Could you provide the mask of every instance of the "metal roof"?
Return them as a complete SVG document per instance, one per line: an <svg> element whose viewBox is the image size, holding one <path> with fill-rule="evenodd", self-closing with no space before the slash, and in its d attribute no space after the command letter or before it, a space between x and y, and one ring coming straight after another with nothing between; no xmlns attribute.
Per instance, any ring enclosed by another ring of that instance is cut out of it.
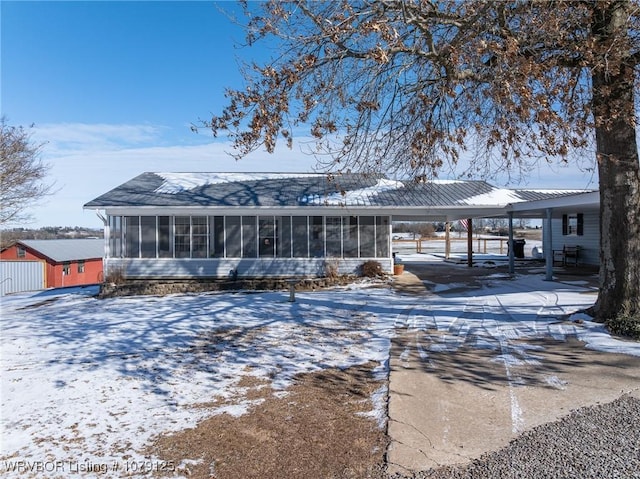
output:
<svg viewBox="0 0 640 479"><path fill-rule="evenodd" d="M483 181L460 181L438 180L419 183L393 180L378 175L352 174L330 175L326 174L214 173L154 173L148 172L140 175L85 204L85 208L92 209L151 206L160 207L285 207L330 206L416 207L504 206L514 202L538 200L575 193L575 190L534 190L497 188Z"/></svg>
<svg viewBox="0 0 640 479"><path fill-rule="evenodd" d="M50 240L21 240L16 242L27 247L56 262L75 261L102 258L104 255L104 250L105 244L103 239L52 239Z"/></svg>

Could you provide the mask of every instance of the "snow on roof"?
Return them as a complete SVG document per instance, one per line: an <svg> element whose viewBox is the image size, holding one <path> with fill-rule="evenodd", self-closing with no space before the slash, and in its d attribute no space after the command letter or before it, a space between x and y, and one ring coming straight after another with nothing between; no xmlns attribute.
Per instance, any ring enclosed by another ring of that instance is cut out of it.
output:
<svg viewBox="0 0 640 479"><path fill-rule="evenodd" d="M382 192L400 189L404 187L403 182L383 178L378 180L376 184L372 186L348 191L331 193L324 195L310 195L300 198L300 203L319 205L370 205L372 199Z"/></svg>
<svg viewBox="0 0 640 479"><path fill-rule="evenodd" d="M496 188L493 191L468 198L460 201L460 204L473 205L506 205L510 203L519 202L524 200L518 196L516 191L510 189Z"/></svg>
<svg viewBox="0 0 640 479"><path fill-rule="evenodd" d="M209 173L205 172L187 173L160 172L155 174L159 176L163 179L163 183L159 187L155 189L154 193L176 194L210 185L227 183L232 182L242 182L257 181L271 179L296 178L306 177L323 176L322 174L304 173Z"/></svg>
<svg viewBox="0 0 640 479"><path fill-rule="evenodd" d="M358 173L332 174L322 173L254 173L186 172L179 173L160 172L145 172L84 205L85 208L167 207L188 207L197 206L210 208L261 207L265 208L286 207L364 207L416 208L427 207L435 214L434 208L504 208L508 205L566 195L572 191L550 190L544 191L498 188L483 181L436 179L418 183L406 180L396 180L377 175Z"/></svg>

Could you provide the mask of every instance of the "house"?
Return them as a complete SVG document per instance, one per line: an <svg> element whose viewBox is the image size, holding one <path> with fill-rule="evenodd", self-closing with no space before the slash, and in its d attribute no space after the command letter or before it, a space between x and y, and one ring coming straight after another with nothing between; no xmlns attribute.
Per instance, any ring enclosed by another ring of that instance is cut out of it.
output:
<svg viewBox="0 0 640 479"><path fill-rule="evenodd" d="M146 172L83 205L104 215L106 240L105 275L119 271L129 278L186 278L323 276L330 267L341 273L355 273L366 260L379 261L385 271L392 272L391 221L450 221L466 218L507 216L507 205L525 201L540 201L575 193L575 191L515 190L497 188L483 181L438 180L422 182L392 180L379 175L356 174L262 173L156 173Z"/></svg>
<svg viewBox="0 0 640 479"><path fill-rule="evenodd" d="M49 288L62 287L101 283L103 278L104 239L54 239L52 240L20 240L1 250L0 255L0 260L25 261L40 261L44 263L44 287Z"/></svg>

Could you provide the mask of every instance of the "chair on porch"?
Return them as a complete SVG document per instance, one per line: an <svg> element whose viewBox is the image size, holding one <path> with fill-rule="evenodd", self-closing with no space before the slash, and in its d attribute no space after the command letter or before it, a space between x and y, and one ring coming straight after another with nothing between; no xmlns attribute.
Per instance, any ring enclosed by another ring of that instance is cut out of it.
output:
<svg viewBox="0 0 640 479"><path fill-rule="evenodd" d="M562 248L562 265L566 266L571 262L574 266L578 266L578 259L580 255L580 246L564 245L564 248Z"/></svg>

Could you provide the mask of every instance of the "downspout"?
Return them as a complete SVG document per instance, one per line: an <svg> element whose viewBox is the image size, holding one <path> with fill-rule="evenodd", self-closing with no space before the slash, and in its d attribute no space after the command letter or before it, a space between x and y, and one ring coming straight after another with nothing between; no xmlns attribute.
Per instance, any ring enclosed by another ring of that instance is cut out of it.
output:
<svg viewBox="0 0 640 479"><path fill-rule="evenodd" d="M104 252L102 260L103 262L103 283L107 275L107 259L110 253L109 249L109 245L110 231L108 221L106 217L101 214L97 209L95 212L98 217L103 223L104 248Z"/></svg>

